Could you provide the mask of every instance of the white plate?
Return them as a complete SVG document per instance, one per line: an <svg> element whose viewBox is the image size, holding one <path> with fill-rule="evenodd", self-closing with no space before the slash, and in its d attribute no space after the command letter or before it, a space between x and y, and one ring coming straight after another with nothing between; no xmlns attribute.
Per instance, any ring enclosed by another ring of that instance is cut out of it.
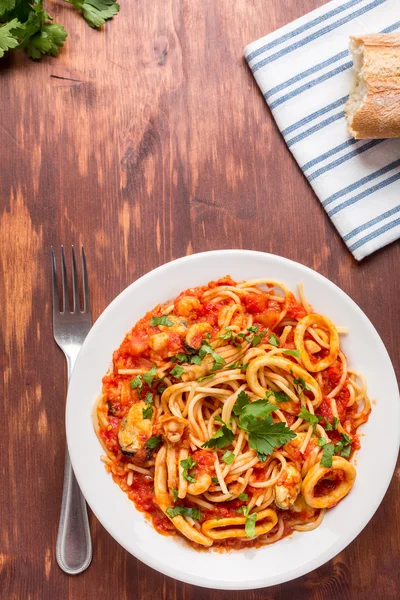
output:
<svg viewBox="0 0 400 600"><path fill-rule="evenodd" d="M110 304L92 328L78 357L69 387L66 415L67 439L73 467L80 486L93 512L108 531L126 550L151 567L178 580L201 586L222 589L253 589L282 583L314 570L344 549L364 528L382 501L394 471L400 438L400 406L396 378L387 352L376 330L360 308L340 289L321 275L297 263L274 255L242 250L224 250L188 256L159 267L133 283ZM173 538L159 535L105 471L99 457L103 452L92 426L91 415L93 405L101 389L101 381L110 364L113 350L118 348L128 330L149 310L157 304L172 299L186 288L204 284L230 273L234 280L268 278L282 281L294 292L299 281L303 282L307 299L317 311L329 317L335 324L349 327L350 333L342 338L342 346L351 366L367 376L369 397L374 400L369 421L363 428L362 447L356 456L357 480L351 492L338 506L328 512L321 526L313 531L299 533L266 547L223 554L194 550L185 543Z"/></svg>

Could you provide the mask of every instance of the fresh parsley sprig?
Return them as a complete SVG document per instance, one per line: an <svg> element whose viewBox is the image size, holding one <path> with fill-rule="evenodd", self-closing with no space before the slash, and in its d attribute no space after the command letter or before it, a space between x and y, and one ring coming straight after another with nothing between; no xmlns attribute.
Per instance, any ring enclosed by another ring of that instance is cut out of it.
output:
<svg viewBox="0 0 400 600"><path fill-rule="evenodd" d="M0 0L0 59L8 50L15 50L24 49L29 57L33 59L39 59L44 55L57 56L67 37L67 33L62 25L52 22L52 18L45 10L43 0ZM113 0L65 0L81 12L87 23L92 27L99 27L119 11L119 5Z"/></svg>
<svg viewBox="0 0 400 600"><path fill-rule="evenodd" d="M220 423L221 423L221 427L215 432L211 438L202 445L203 448L219 448L221 449L230 445L235 437L232 428L229 424L224 422L220 417L217 416L213 419Z"/></svg>

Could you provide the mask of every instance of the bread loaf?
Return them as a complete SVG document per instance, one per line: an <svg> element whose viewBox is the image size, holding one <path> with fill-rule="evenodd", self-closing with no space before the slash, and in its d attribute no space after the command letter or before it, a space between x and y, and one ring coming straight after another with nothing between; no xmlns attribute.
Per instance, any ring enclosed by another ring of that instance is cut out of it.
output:
<svg viewBox="0 0 400 600"><path fill-rule="evenodd" d="M346 104L345 111L349 126L348 130L355 139L400 137L400 33L395 34L369 34L361 36L350 36L350 50L352 54L356 76L355 86Z"/></svg>

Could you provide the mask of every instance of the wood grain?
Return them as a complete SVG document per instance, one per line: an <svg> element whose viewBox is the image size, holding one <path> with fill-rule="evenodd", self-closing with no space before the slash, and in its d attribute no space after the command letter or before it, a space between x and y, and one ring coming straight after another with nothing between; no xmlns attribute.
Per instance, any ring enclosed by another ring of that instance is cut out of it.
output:
<svg viewBox="0 0 400 600"><path fill-rule="evenodd" d="M349 254L287 149L242 57L244 45L320 5L323 0L133 0L123 3L120 14L102 32L92 31L67 4L46 2L50 13L67 27L69 38L60 56L34 63L21 54L2 59L0 66L1 135L0 222L0 307L0 362L4 376L1 479L0 594L2 600L54 599L251 600L397 599L400 595L399 569L400 469L396 473L385 499L369 525L347 549L320 569L295 581L272 588L248 592L221 592L185 585L158 574L127 554L91 515L94 555L91 567L81 576L70 578L58 569L54 554L62 488L65 441L64 429L65 363L52 338L49 246L84 244L88 258L93 311L95 318L124 287L147 271L174 258L202 250L236 247L272 252L302 262L333 280L359 304L379 331L396 368L400 370L400 248L396 243L358 264Z"/></svg>

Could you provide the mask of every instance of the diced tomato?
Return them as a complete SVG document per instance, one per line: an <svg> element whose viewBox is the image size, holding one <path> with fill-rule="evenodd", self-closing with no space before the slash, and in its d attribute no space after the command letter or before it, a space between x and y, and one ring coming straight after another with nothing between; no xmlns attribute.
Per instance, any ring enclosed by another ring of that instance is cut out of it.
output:
<svg viewBox="0 0 400 600"><path fill-rule="evenodd" d="M307 313L303 306L297 302L293 294L289 292L286 299L287 312L287 316L295 319L300 320L305 317Z"/></svg>
<svg viewBox="0 0 400 600"><path fill-rule="evenodd" d="M214 466L215 458L212 452L208 452L203 450L198 450L192 455L193 460L198 461L196 468L196 472L197 471L211 475L213 474L215 470Z"/></svg>

